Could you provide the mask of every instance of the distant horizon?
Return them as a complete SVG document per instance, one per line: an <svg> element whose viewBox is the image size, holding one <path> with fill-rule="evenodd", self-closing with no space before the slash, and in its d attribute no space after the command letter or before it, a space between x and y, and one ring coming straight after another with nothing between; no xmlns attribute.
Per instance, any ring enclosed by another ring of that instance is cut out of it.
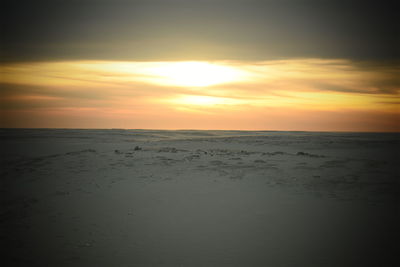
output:
<svg viewBox="0 0 400 267"><path fill-rule="evenodd" d="M400 131L390 131L382 132L384 131L379 132L373 131L338 131L330 130L332 131L320 130L251 130L229 129L166 129L144 128L64 128L60 127L60 128L32 127L28 128L24 127L11 128L5 127L0 127L0 130L115 130L150 131L215 131L246 132L303 132L308 133L306 132L313 133L383 133L381 134L389 133L400 134Z"/></svg>

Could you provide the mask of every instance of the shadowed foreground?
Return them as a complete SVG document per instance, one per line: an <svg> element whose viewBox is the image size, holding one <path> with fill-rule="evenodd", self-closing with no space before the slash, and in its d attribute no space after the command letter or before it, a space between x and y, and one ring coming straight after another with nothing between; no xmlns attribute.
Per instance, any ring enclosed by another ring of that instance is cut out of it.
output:
<svg viewBox="0 0 400 267"><path fill-rule="evenodd" d="M0 217L1 238L6 254L4 260L11 266L289 266L394 266L399 242L399 134L205 131L90 130L9 130L0 130L1 142L1 191L2 201Z"/></svg>

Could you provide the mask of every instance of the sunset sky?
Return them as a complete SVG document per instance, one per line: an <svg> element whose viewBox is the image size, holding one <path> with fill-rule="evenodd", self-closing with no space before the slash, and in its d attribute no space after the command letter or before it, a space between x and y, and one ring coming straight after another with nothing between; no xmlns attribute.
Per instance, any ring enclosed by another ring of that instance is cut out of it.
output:
<svg viewBox="0 0 400 267"><path fill-rule="evenodd" d="M389 1L333 1L289 0L273 1L233 0L178 0L114 1L110 0L54 1L5 1L2 10L0 65L0 127L174 129L291 130L334 131L400 131L400 73L399 36L396 9Z"/></svg>

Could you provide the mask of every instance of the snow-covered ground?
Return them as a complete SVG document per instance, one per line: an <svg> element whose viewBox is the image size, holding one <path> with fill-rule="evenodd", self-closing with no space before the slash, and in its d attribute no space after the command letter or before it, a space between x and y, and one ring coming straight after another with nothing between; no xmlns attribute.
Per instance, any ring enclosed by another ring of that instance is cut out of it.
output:
<svg viewBox="0 0 400 267"><path fill-rule="evenodd" d="M390 266L389 262L396 258L399 240L399 134L217 131L96 130L26 129L4 129L0 131L1 143L1 191L2 201L0 217L1 237L9 266L289 266Z"/></svg>

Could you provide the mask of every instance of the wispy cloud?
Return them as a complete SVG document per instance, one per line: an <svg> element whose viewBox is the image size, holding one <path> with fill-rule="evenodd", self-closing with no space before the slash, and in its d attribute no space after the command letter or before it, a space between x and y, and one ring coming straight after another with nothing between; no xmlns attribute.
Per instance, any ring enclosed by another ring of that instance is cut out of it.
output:
<svg viewBox="0 0 400 267"><path fill-rule="evenodd" d="M190 74L200 86L188 83L186 79L180 79L179 74L174 73L172 78L159 72L150 71L176 62L135 62L89 61L45 62L3 64L0 68L0 98L1 122L3 127L22 126L29 121L24 116L32 118L30 126L42 127L48 123L48 127L62 127L64 121L64 127L96 127L100 128L117 127L140 128L213 128L266 129L273 128L323 130L391 130L400 128L394 119L399 117L400 67L396 65L380 64L376 62L356 62L347 60L300 59L251 62L231 61L217 61L205 63L233 70L235 77L230 79L230 71L226 79L214 79L215 84L202 81L206 78L204 69L199 68L198 73ZM58 123L55 117L62 117L66 119ZM168 120L171 127L164 126ZM362 116L369 116L368 121Z"/></svg>

